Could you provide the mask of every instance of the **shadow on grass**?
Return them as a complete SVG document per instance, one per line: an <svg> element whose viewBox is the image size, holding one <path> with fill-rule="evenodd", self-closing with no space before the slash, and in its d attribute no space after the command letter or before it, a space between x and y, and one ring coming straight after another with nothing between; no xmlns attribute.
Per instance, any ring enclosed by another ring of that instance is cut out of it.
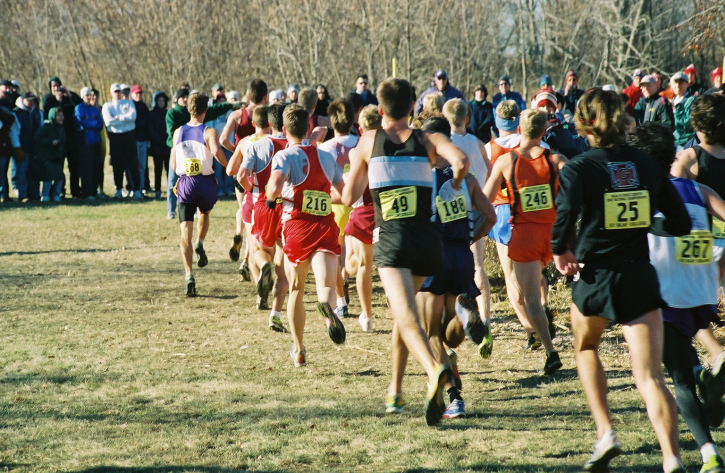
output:
<svg viewBox="0 0 725 473"><path fill-rule="evenodd" d="M65 249L53 250L31 251L16 251L4 252L0 253L0 257L5 256L23 256L44 254L67 253L97 253L114 251L119 249L109 248L102 248L100 249ZM126 248L129 249L135 249L133 248Z"/></svg>
<svg viewBox="0 0 725 473"><path fill-rule="evenodd" d="M104 466L103 465L80 470L72 470L72 473L178 473L186 472L203 473L242 473L249 470L244 469L234 469L211 466L186 466L180 465L158 466L136 467ZM256 469L253 471L266 471L270 473L282 472L284 470L262 470Z"/></svg>

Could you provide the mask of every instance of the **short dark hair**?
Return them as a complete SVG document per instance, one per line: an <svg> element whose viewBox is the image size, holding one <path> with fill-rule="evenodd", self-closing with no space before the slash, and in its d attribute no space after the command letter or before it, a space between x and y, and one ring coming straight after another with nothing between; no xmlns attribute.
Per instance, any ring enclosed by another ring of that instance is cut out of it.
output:
<svg viewBox="0 0 725 473"><path fill-rule="evenodd" d="M362 74L358 75L357 79L361 79L361 78L367 81L369 80L367 74Z"/></svg>
<svg viewBox="0 0 725 473"><path fill-rule="evenodd" d="M705 94L696 98L692 106L690 117L692 125L695 130L703 135L705 143L713 145L725 145L725 96L721 94Z"/></svg>
<svg viewBox="0 0 725 473"><path fill-rule="evenodd" d="M268 114L268 107L263 105L259 105L254 108L253 113L253 117L252 115L254 125L258 128L263 129L269 127Z"/></svg>
<svg viewBox="0 0 725 473"><path fill-rule="evenodd" d="M259 79L255 79L250 82L249 88L249 95L250 99L253 103L258 104L262 102L265 96L267 96L268 92L267 84L263 80Z"/></svg>
<svg viewBox="0 0 725 473"><path fill-rule="evenodd" d="M189 112L192 117L197 117L203 114L207 111L209 98L205 95L200 93L194 93L189 96L188 101L187 108Z"/></svg>
<svg viewBox="0 0 725 473"><path fill-rule="evenodd" d="M408 116L411 110L413 99L411 84L407 80L398 78L389 78L382 82L377 89L377 95L381 106L385 115L394 120L398 120Z"/></svg>
<svg viewBox="0 0 725 473"><path fill-rule="evenodd" d="M484 98L488 96L488 90L484 83L480 83L476 88L474 92L477 91L482 91L484 95Z"/></svg>
<svg viewBox="0 0 725 473"><path fill-rule="evenodd" d="M426 119L421 128L421 130L438 132L443 134L450 138L451 132L451 127L449 121L445 117L437 116L431 116L430 118Z"/></svg>
<svg viewBox="0 0 725 473"><path fill-rule="evenodd" d="M345 98L352 104L353 110L357 113L363 106L363 99L361 95L355 92L349 92Z"/></svg>
<svg viewBox="0 0 725 473"><path fill-rule="evenodd" d="M271 126L274 131L281 132L284 122L283 114L284 116L284 111L287 105L286 103L279 102L268 107L268 120Z"/></svg>
<svg viewBox="0 0 725 473"><path fill-rule="evenodd" d="M633 132L627 135L627 144L647 153L655 159L665 173L669 174L671 166L675 159L676 155L676 147L673 133L669 127L653 122L646 122L636 127Z"/></svg>
<svg viewBox="0 0 725 473"><path fill-rule="evenodd" d="M283 116L283 123L288 135L291 137L301 139L308 135L309 131L309 114L305 108L296 104L290 104L285 110Z"/></svg>
<svg viewBox="0 0 725 473"><path fill-rule="evenodd" d="M354 122L355 112L351 103L347 99L339 98L330 103L327 109L327 113L330 119L331 124L334 130L342 134L348 134Z"/></svg>

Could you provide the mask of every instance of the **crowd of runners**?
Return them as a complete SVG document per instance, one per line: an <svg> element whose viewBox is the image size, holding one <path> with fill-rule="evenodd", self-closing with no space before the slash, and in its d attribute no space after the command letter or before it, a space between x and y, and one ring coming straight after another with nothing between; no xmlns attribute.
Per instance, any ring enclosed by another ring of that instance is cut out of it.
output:
<svg viewBox="0 0 725 473"><path fill-rule="evenodd" d="M375 265L392 315L392 376L384 404L388 414L404 411L403 378L409 354L426 370L425 418L428 425L466 415L455 349L468 338L484 359L493 351L489 284L484 269L484 237L495 242L511 307L526 332L526 350L544 348L543 373L552 377L563 365L552 341L556 336L555 312L548 308L545 269L552 260L557 270L569 278L572 293L571 320L577 369L598 431L594 451L584 470L607 471L609 461L622 452L609 416L606 375L597 353L602 334L609 323L621 324L631 359L632 372L662 450L664 473L686 471L680 459L677 419L679 409L702 453L702 472L725 472L725 465L709 432L725 419L725 354L711 327L720 324L717 306L721 277L725 272L725 202L719 196L725 194L725 96L720 88L691 90L695 81L682 72L672 76L672 104L656 88L657 74L633 73L633 85L641 94L632 107L631 89L620 93L607 87L579 90L577 74L569 71L565 89L556 93L547 75L529 108L504 75L490 105L483 85L469 104L448 83L445 71L436 72L432 86L416 100L412 85L404 79L386 79L371 93L364 75L357 79L362 92L326 102L325 115L318 114L319 89L292 90L287 103L261 79L251 81L244 106L219 106L202 93L176 92L186 114L171 120L180 125L170 132L169 199L176 198L172 218L179 216L186 296L198 295L194 264L201 268L209 264L203 242L221 189L213 162L232 178L239 209L229 254L244 279L256 285L256 309L269 311L269 329L291 335L290 357L295 368L307 365L307 347L303 339L306 317L303 299L309 269L314 275L318 311L334 344L346 342L345 319L350 317L348 281L354 278L361 309L358 320L363 331L374 331L371 272ZM692 343L695 337L706 347L708 359L702 364ZM665 383L663 363L675 384L675 398ZM204 124L225 116L218 128Z"/></svg>

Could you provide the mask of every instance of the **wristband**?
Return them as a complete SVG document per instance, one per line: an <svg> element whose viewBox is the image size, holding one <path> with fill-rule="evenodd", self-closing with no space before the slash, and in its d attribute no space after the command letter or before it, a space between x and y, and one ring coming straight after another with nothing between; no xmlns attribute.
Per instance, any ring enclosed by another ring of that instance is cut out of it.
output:
<svg viewBox="0 0 725 473"><path fill-rule="evenodd" d="M277 201L275 200L269 201L271 200L266 200L266 205L268 209L274 210L277 204Z"/></svg>

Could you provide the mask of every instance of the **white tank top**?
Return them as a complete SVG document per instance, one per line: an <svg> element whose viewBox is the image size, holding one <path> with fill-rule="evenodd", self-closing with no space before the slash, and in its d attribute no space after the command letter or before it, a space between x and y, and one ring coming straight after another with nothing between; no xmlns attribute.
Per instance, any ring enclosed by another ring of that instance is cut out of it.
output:
<svg viewBox="0 0 725 473"><path fill-rule="evenodd" d="M723 240L713 240L710 231L709 217L698 184L688 179L674 178L672 181L684 202L692 221L692 229L690 235L676 238L659 236L648 234L650 253L650 261L655 268L659 279L661 296L671 308L689 308L718 303L719 270L717 261L722 254ZM654 217L663 217L659 211Z"/></svg>
<svg viewBox="0 0 725 473"><path fill-rule="evenodd" d="M469 172L475 175L475 177L481 187L483 187L487 177L488 170L483 160L479 147L479 141L477 137L471 134L461 135L455 133L451 133L451 142L457 147L467 156L470 162Z"/></svg>
<svg viewBox="0 0 725 473"><path fill-rule="evenodd" d="M176 159L176 174L181 175L193 176L198 175L210 175L214 174L213 167L213 157L205 141L204 136L206 125L201 124L193 126L187 124L182 126L175 145Z"/></svg>

